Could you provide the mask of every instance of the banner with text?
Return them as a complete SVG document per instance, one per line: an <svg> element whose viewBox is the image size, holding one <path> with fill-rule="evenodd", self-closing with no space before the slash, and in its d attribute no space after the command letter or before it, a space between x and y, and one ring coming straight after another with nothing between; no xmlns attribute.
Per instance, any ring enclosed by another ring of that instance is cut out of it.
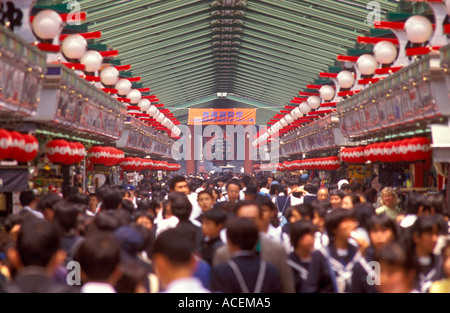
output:
<svg viewBox="0 0 450 313"><path fill-rule="evenodd" d="M256 109L189 109L189 116L188 125L256 125Z"/></svg>

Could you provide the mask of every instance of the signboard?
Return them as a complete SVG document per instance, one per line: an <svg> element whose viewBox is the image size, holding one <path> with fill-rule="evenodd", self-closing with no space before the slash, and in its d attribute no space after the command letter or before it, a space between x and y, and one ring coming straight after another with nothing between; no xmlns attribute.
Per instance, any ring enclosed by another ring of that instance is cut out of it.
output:
<svg viewBox="0 0 450 313"><path fill-rule="evenodd" d="M256 125L256 109L189 109L189 116L188 125Z"/></svg>

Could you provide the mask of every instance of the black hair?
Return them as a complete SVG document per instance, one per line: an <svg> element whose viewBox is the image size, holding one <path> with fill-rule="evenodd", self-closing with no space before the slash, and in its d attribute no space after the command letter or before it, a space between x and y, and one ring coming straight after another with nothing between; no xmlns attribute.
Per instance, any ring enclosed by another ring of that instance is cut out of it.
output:
<svg viewBox="0 0 450 313"><path fill-rule="evenodd" d="M304 190L311 194L317 194L317 193L319 189L317 185L313 184L307 184L306 186L305 184Z"/></svg>
<svg viewBox="0 0 450 313"><path fill-rule="evenodd" d="M109 210L117 210L122 201L123 197L123 191L116 187L107 187L102 193L102 208L108 211Z"/></svg>
<svg viewBox="0 0 450 313"><path fill-rule="evenodd" d="M372 204L368 203L359 203L355 206L356 218L360 226L366 230L368 230L368 225L367 223L371 216L372 216L376 214L375 209Z"/></svg>
<svg viewBox="0 0 450 313"><path fill-rule="evenodd" d="M119 226L120 224L116 217L111 214L107 212L99 212L95 217L92 226L93 227L89 229L89 234L98 232L112 232L116 230Z"/></svg>
<svg viewBox="0 0 450 313"><path fill-rule="evenodd" d="M77 193L69 196L67 201L70 203L77 204L82 204L87 206L89 203L89 196L85 194Z"/></svg>
<svg viewBox="0 0 450 313"><path fill-rule="evenodd" d="M291 207L294 208L292 209L298 212L302 217L302 218L309 217L312 221L314 218L314 211L313 207L309 204L305 203Z"/></svg>
<svg viewBox="0 0 450 313"><path fill-rule="evenodd" d="M46 267L49 263L51 259L60 248L60 239L57 231L53 224L41 219L27 219L22 225L18 235L17 248L21 261L24 266L31 266Z"/></svg>
<svg viewBox="0 0 450 313"><path fill-rule="evenodd" d="M351 219L356 219L354 210L350 210L338 208L333 210L325 216L325 227L327 231L327 233L330 239L330 241L334 241L334 232L338 227L339 225L343 220L353 218Z"/></svg>
<svg viewBox="0 0 450 313"><path fill-rule="evenodd" d="M90 281L100 281L98 282L106 281L114 272L120 264L121 252L120 242L111 235L107 234L97 234L97 235L86 238L80 245L75 254L74 260L80 263L81 268L87 276Z"/></svg>
<svg viewBox="0 0 450 313"><path fill-rule="evenodd" d="M262 217L262 209L260 204L255 201L249 201L243 200L245 201L240 201L236 206L234 211L236 216L237 216L239 211L242 207L249 206L256 206L258 210L259 216L260 217Z"/></svg>
<svg viewBox="0 0 450 313"><path fill-rule="evenodd" d="M19 199L22 206L29 206L32 202L36 200L36 198L35 194L31 191L23 191L20 195Z"/></svg>
<svg viewBox="0 0 450 313"><path fill-rule="evenodd" d="M266 188L266 187L268 184L268 178L263 176L263 177L260 178L258 182L258 187L261 188Z"/></svg>
<svg viewBox="0 0 450 313"><path fill-rule="evenodd" d="M298 242L303 236L307 234L311 234L314 235L314 234L317 230L316 226L310 221L306 220L300 220L290 225L290 240L291 244L294 249L297 248Z"/></svg>
<svg viewBox="0 0 450 313"><path fill-rule="evenodd" d="M340 189L343 190L351 189L351 185L347 183L343 183L345 184L342 184Z"/></svg>
<svg viewBox="0 0 450 313"><path fill-rule="evenodd" d="M201 195L205 194L209 195L211 198L212 200L213 198L212 191L210 190L203 190L199 192L197 196L197 200Z"/></svg>
<svg viewBox="0 0 450 313"><path fill-rule="evenodd" d="M135 293L138 285L141 284L145 286L148 284L148 275L147 271L145 267L135 260L131 258L125 258L120 265L121 273L121 277L115 285L115 289L117 293Z"/></svg>
<svg viewBox="0 0 450 313"><path fill-rule="evenodd" d="M385 214L380 214L382 215L375 215L371 216L367 222L367 230L369 233L374 230L376 226L389 229L393 232L395 239L395 240L399 239L399 230L397 225L395 221Z"/></svg>
<svg viewBox="0 0 450 313"><path fill-rule="evenodd" d="M192 210L192 205L188 197L183 193L177 192L173 192L169 194L168 199L171 205L172 214L177 217L180 221L184 221L188 220L191 214Z"/></svg>
<svg viewBox="0 0 450 313"><path fill-rule="evenodd" d="M174 191L176 184L180 182L187 182L186 178L182 176L177 176L173 178L172 178L169 183L169 187L170 191Z"/></svg>
<svg viewBox="0 0 450 313"><path fill-rule="evenodd" d="M7 233L8 232L9 233L15 225L23 225L23 224L26 220L32 218L30 219L36 218L32 213L25 211L21 211L21 214L12 214L8 215L4 221L3 225Z"/></svg>
<svg viewBox="0 0 450 313"><path fill-rule="evenodd" d="M227 222L226 229L227 227L227 237L229 242L239 247L241 250L250 251L254 250L259 239L259 233L258 228L254 221L250 219L244 218L233 218Z"/></svg>
<svg viewBox="0 0 450 313"><path fill-rule="evenodd" d="M79 193L79 188L74 186L67 186L63 191L63 195L64 199L68 199L72 196Z"/></svg>
<svg viewBox="0 0 450 313"><path fill-rule="evenodd" d="M370 203L375 204L376 200L376 198L378 194L377 190L373 188L369 188L364 192L364 196L366 200L366 202Z"/></svg>
<svg viewBox="0 0 450 313"><path fill-rule="evenodd" d="M131 214L133 214L135 209L133 202L127 199L122 199L121 203L121 207L124 211L125 210Z"/></svg>
<svg viewBox="0 0 450 313"><path fill-rule="evenodd" d="M42 212L43 211L46 209L49 209L54 210L54 207L56 203L63 201L63 198L62 198L58 195L55 193L48 193L41 196L38 202L37 209Z"/></svg>
<svg viewBox="0 0 450 313"><path fill-rule="evenodd" d="M406 214L410 214L417 215L421 206L424 204L424 196L416 192L411 192L406 195L406 197L404 203L404 209Z"/></svg>
<svg viewBox="0 0 450 313"><path fill-rule="evenodd" d="M362 185L360 183L356 182L350 185L352 186L350 188L352 193L357 193L362 192Z"/></svg>
<svg viewBox="0 0 450 313"><path fill-rule="evenodd" d="M203 219L207 219L212 221L217 225L221 224L225 224L227 217L227 216L226 212L219 208L215 208L204 213L203 215Z"/></svg>
<svg viewBox="0 0 450 313"><path fill-rule="evenodd" d="M440 225L437 219L433 216L419 216L413 225L411 231L412 229L412 234L419 236L426 232L431 232L436 226L439 232Z"/></svg>
<svg viewBox="0 0 450 313"><path fill-rule="evenodd" d="M55 224L61 236L71 236L75 235L75 233L77 226L77 219L81 212L79 210L74 204L66 202L67 201L63 201L57 203L54 208L55 214Z"/></svg>
<svg viewBox="0 0 450 313"><path fill-rule="evenodd" d="M435 213L445 215L449 214L448 210L448 206L444 196L441 194L432 194L427 197L428 203L430 207L434 208L435 212Z"/></svg>
<svg viewBox="0 0 450 313"><path fill-rule="evenodd" d="M154 220L154 216L150 213L148 211L142 210L138 210L134 216L134 221L136 222L139 218L144 217L150 220L152 223L153 225Z"/></svg>
<svg viewBox="0 0 450 313"><path fill-rule="evenodd" d="M396 266L401 268L408 272L413 271L419 273L420 269L420 265L418 263L417 258L413 257L404 247L397 243L391 242L386 245L379 250L375 255L375 261L379 263L386 263L392 266Z"/></svg>
<svg viewBox="0 0 450 313"><path fill-rule="evenodd" d="M173 266L184 266L189 264L191 260L193 254L194 248L190 239L191 238L187 238L182 230L175 228L174 229L170 229L163 232L157 237L155 243L153 247L153 251L152 255L154 256L158 254L165 256Z"/></svg>
<svg viewBox="0 0 450 313"><path fill-rule="evenodd" d="M344 198L347 197L349 197L354 207L358 204L362 203L361 202L361 201L358 195L357 195L353 193L350 193L346 195L345 194Z"/></svg>
<svg viewBox="0 0 450 313"><path fill-rule="evenodd" d="M242 178L242 184L246 187L251 183L251 179L252 180L250 176L246 175Z"/></svg>
<svg viewBox="0 0 450 313"><path fill-rule="evenodd" d="M329 201L319 201L315 200L311 205L314 211L314 213L317 213L319 217L324 218L329 210L331 209L331 205Z"/></svg>
<svg viewBox="0 0 450 313"><path fill-rule="evenodd" d="M239 190L241 190L241 186L238 180L234 179L232 179L228 181L226 185L226 190L228 191L229 186L231 185L235 185L239 187Z"/></svg>
<svg viewBox="0 0 450 313"><path fill-rule="evenodd" d="M338 189L335 189L331 190L329 197L333 196L338 196L342 199L341 200L345 197L345 192L342 190Z"/></svg>

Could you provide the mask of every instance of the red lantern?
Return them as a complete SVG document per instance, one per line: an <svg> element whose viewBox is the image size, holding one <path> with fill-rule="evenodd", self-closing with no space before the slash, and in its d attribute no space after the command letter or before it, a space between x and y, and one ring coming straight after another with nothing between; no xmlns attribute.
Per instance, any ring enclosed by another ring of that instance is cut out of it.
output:
<svg viewBox="0 0 450 313"><path fill-rule="evenodd" d="M386 143L379 143L377 148L378 156L378 161L383 162L387 162L386 154L385 151Z"/></svg>
<svg viewBox="0 0 450 313"><path fill-rule="evenodd" d="M95 146L89 149L88 153L90 161L93 164L103 164L105 160L105 150L103 147Z"/></svg>
<svg viewBox="0 0 450 313"><path fill-rule="evenodd" d="M429 160L427 159L431 158L432 153L431 146L431 142L429 138L423 137L417 137L410 140L410 151L407 156L407 160L414 161L425 160Z"/></svg>
<svg viewBox="0 0 450 313"><path fill-rule="evenodd" d="M70 158L71 154L71 149L68 142L65 140L54 140L47 143L45 151L46 153L47 158L53 163L58 163L65 164L66 160Z"/></svg>
<svg viewBox="0 0 450 313"><path fill-rule="evenodd" d="M11 155L12 147L12 138L11 133L4 129L0 129L0 160L2 160L6 159Z"/></svg>
<svg viewBox="0 0 450 313"><path fill-rule="evenodd" d="M399 142L399 154L401 158L401 161L408 161L409 147L410 139L406 139Z"/></svg>
<svg viewBox="0 0 450 313"><path fill-rule="evenodd" d="M116 160L115 156L116 152L114 148L110 147L105 147L103 148L104 154L104 158L102 163L106 166L112 166L115 164Z"/></svg>
<svg viewBox="0 0 450 313"><path fill-rule="evenodd" d="M22 135L25 143L23 149L22 153L17 156L16 159L18 162L22 162L25 163L30 161L34 159L36 156L39 149L39 143L37 139L33 136L28 134L24 134L26 135Z"/></svg>
<svg viewBox="0 0 450 313"><path fill-rule="evenodd" d="M75 163L76 158L77 158L75 154L77 151L77 146L73 143L69 142L67 143L68 147L68 152L67 156L61 163L66 165L70 165Z"/></svg>
<svg viewBox="0 0 450 313"><path fill-rule="evenodd" d="M364 152L365 148L366 147L356 147L354 150L354 163L360 164L364 164L367 160L366 160Z"/></svg>
<svg viewBox="0 0 450 313"><path fill-rule="evenodd" d="M126 171L133 170L135 162L134 158L128 157L126 159L125 157L121 164L121 168Z"/></svg>
<svg viewBox="0 0 450 313"><path fill-rule="evenodd" d="M84 158L86 154L86 151L84 145L78 142L72 144L74 145L73 151L74 151L73 155L74 161L73 159L73 164L76 164L81 162Z"/></svg>
<svg viewBox="0 0 450 313"><path fill-rule="evenodd" d="M11 131L10 134L12 137L12 150L9 156L9 158L16 160L23 151L24 150L25 142L23 135L20 133L15 131Z"/></svg>

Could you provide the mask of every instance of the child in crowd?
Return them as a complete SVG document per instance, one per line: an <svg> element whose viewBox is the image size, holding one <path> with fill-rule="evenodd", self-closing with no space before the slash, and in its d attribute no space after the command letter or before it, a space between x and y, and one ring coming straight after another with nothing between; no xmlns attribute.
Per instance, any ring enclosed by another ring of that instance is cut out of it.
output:
<svg viewBox="0 0 450 313"><path fill-rule="evenodd" d="M225 222L227 218L227 214L220 208L216 208L205 212L202 218L202 227L203 239L201 245L201 257L207 262L211 265L214 253L217 248L224 244L220 238L220 233L224 226Z"/></svg>

